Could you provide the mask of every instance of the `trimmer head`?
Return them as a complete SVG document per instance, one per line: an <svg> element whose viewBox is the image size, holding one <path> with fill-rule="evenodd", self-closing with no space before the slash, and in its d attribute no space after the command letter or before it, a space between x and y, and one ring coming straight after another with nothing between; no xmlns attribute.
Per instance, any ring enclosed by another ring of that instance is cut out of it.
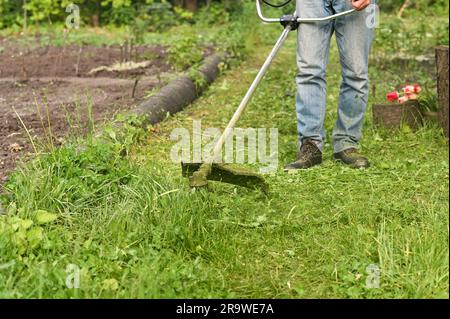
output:
<svg viewBox="0 0 450 319"><path fill-rule="evenodd" d="M246 169L231 167L232 165L212 163L214 164L202 163L182 163L182 175L189 178L190 186L193 187L204 187L208 185L208 180L223 182L252 189L259 189L266 193L269 191L269 186L262 176Z"/></svg>

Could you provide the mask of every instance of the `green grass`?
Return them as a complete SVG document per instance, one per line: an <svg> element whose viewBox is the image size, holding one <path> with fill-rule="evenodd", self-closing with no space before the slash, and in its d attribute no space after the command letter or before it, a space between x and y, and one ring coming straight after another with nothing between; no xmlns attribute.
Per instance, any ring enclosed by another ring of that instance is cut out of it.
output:
<svg viewBox="0 0 450 319"><path fill-rule="evenodd" d="M192 127L192 119L202 119L204 126L224 127L252 80L280 30L269 26L256 26L247 46L255 45L249 57L239 67L225 73L215 83L194 105L145 133L127 126L128 133L119 134L108 128L101 136L75 140L49 154L40 156L19 170L6 185L2 208L10 214L0 217L0 264L10 264L0 269L0 297L51 298L77 297L150 298L244 297L267 298L448 298L449 163L448 142L434 123L414 132L405 126L396 133L375 129L372 124L369 107L361 148L372 160L372 167L364 171L353 170L332 162L330 142L325 143L325 161L323 165L294 175L285 175L281 165L294 159L296 148L296 130L294 100L286 91L295 92L295 40L293 34L275 62L240 123L240 127L279 127L280 170L267 178L272 190L267 197L255 191L214 183L209 190L192 192L181 175L179 166L170 161L169 152L174 143L168 138L174 127ZM340 77L337 50L333 44L328 75L329 103L326 125L329 138L335 117ZM68 264L76 264L81 270L80 289L68 289L65 284ZM380 289L366 288L367 268L372 263L381 269ZM389 80L395 81L402 77L391 75L372 65L372 82L380 87ZM57 220L39 224L38 209L57 215ZM426 68L410 74L420 81L432 76ZM383 100L384 91L378 90L371 102Z"/></svg>

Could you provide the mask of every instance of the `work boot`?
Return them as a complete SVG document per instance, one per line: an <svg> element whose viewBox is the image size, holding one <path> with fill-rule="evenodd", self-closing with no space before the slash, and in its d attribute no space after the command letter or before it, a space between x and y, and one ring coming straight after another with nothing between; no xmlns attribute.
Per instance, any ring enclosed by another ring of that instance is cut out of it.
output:
<svg viewBox="0 0 450 319"><path fill-rule="evenodd" d="M305 139L302 143L298 156L296 161L285 166L284 170L287 171L302 169L307 169L314 166L318 165L322 163L322 153L313 140L309 139Z"/></svg>
<svg viewBox="0 0 450 319"><path fill-rule="evenodd" d="M370 165L369 160L358 152L356 148L350 148L343 151L334 154L334 158L335 160L343 163L353 168L360 169L364 169L369 167Z"/></svg>

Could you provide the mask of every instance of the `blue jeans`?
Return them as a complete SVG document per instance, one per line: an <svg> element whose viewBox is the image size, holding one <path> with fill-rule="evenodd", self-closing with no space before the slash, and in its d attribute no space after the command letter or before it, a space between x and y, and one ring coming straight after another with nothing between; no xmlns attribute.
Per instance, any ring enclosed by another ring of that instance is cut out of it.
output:
<svg viewBox="0 0 450 319"><path fill-rule="evenodd" d="M367 11L363 10L348 16L341 17L333 21L311 24L301 24L298 30L297 62L299 70L296 80L298 91L296 105L298 123L299 145L306 138L312 139L322 151L325 137L324 123L326 111L326 70L329 57L330 41L333 32L335 33L340 56L340 61L342 68L342 83L340 89L337 118L333 133L333 144L335 153L351 148L356 148L361 137L361 132L368 101L369 90L368 67L368 59L374 32L373 26L366 23L369 17ZM348 10L352 8L350 0L297 0L297 15L304 18L323 17Z"/></svg>

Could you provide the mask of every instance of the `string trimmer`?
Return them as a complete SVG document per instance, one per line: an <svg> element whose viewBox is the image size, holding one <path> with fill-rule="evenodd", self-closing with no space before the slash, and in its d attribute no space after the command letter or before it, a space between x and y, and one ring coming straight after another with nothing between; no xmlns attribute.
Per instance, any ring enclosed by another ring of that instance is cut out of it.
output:
<svg viewBox="0 0 450 319"><path fill-rule="evenodd" d="M285 28L276 43L257 75L223 133L218 140L213 150L213 155L210 160L203 163L182 163L182 172L184 177L189 177L190 187L204 187L208 185L208 180L211 180L238 185L249 188L261 189L266 192L268 189L268 185L262 176L245 169L237 169L225 164L214 163L215 161L220 162L223 146L229 135L246 108L251 98L267 71L269 67L286 40L289 33L298 28L301 23L317 23L332 20L352 13L356 10L350 10L326 17L310 18L299 18L296 12L290 15L284 15L280 18L266 18L263 14L261 8L261 1L270 6L275 7L282 7L287 5L293 0L289 0L280 4L273 4L266 0L256 0L256 8L259 18L266 23L279 23Z"/></svg>

